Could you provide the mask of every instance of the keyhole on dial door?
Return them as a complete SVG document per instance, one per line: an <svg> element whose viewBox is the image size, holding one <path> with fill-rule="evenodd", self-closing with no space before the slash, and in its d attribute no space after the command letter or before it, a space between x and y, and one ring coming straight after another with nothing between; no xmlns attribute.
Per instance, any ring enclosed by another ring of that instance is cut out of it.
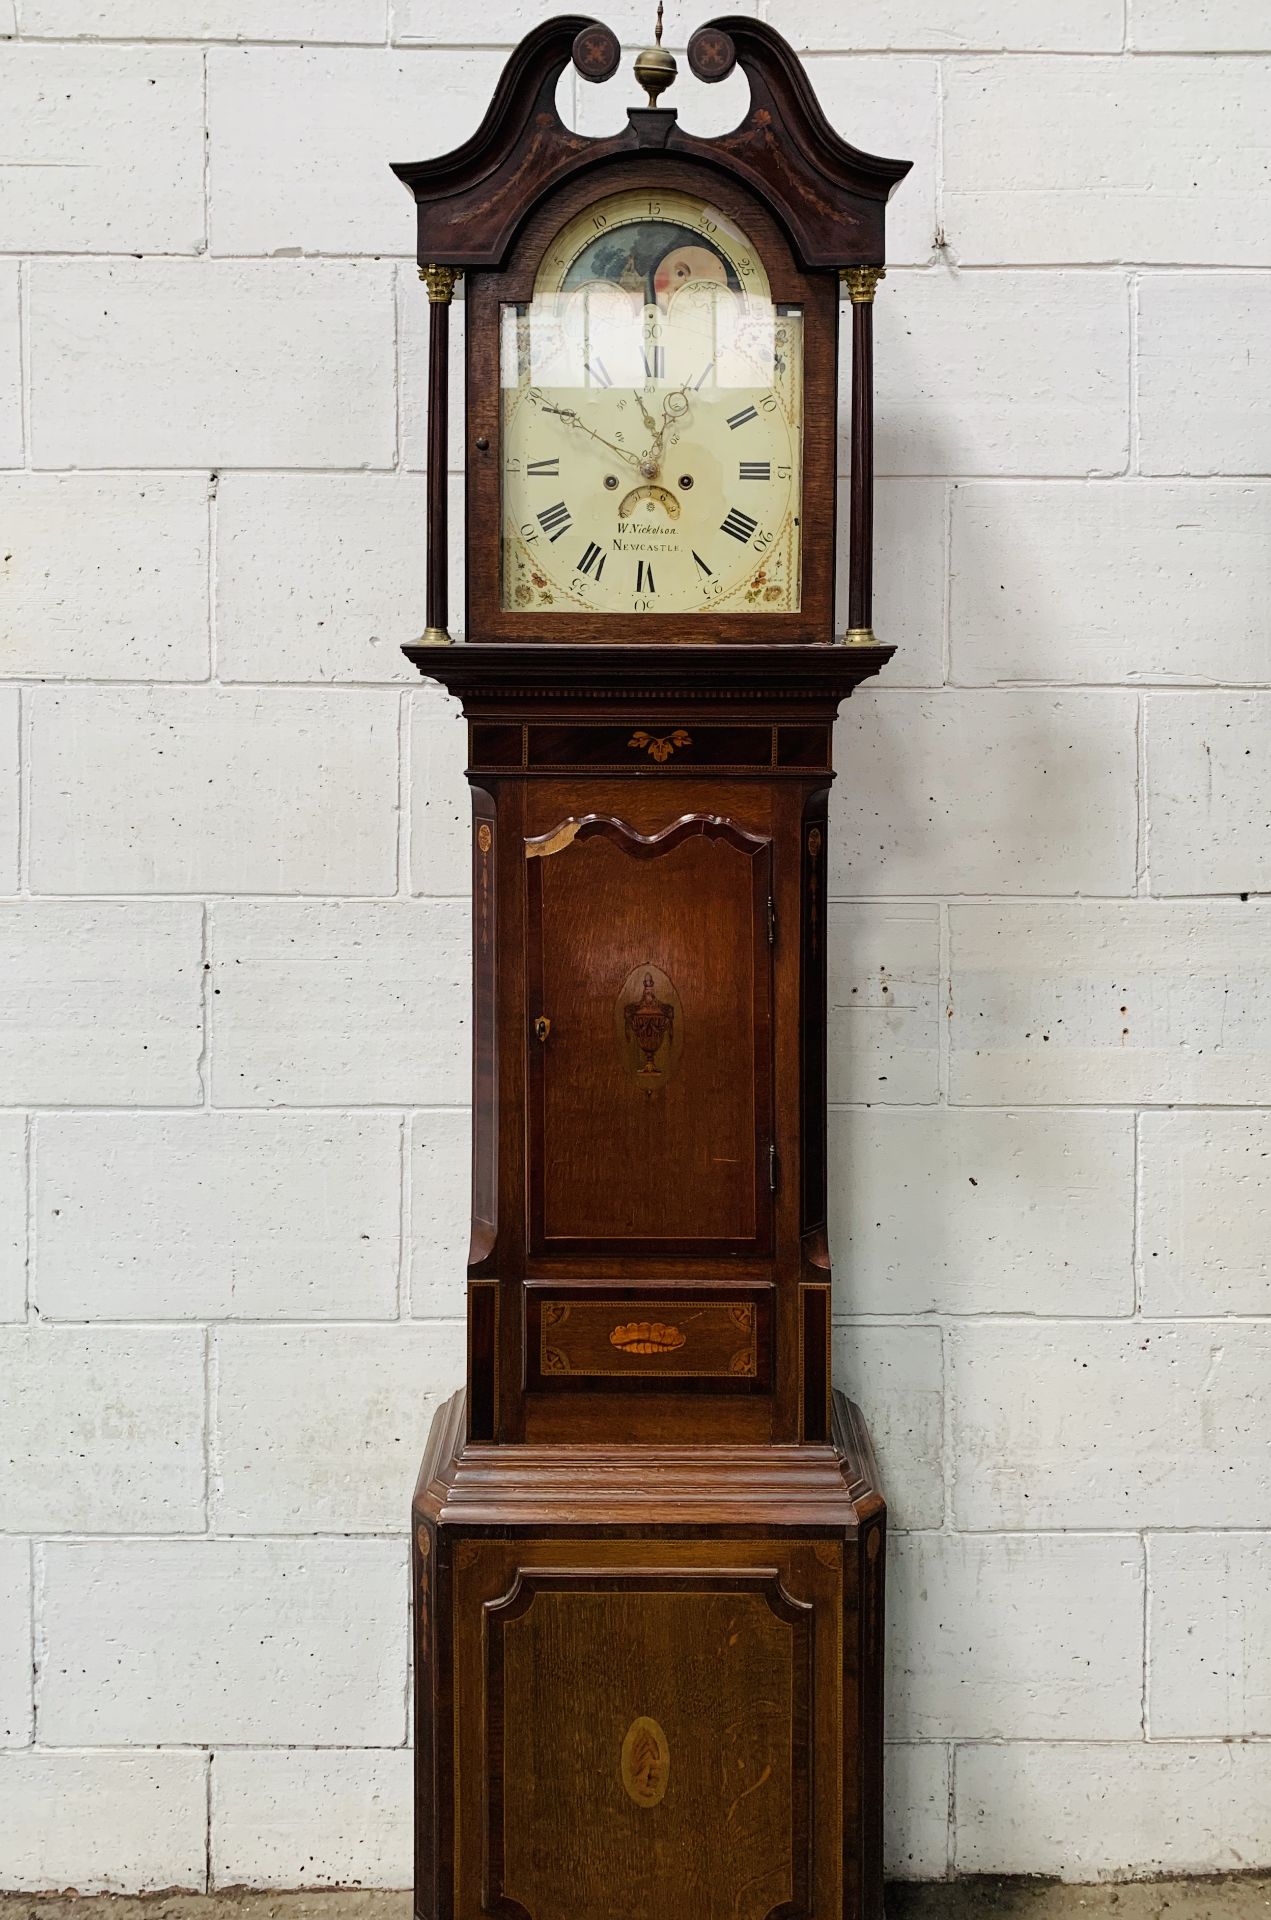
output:
<svg viewBox="0 0 1271 1920"><path fill-rule="evenodd" d="M533 1025L536 1037L542 1044L549 1037L552 1021L546 1016L540 1015L535 1018Z"/></svg>

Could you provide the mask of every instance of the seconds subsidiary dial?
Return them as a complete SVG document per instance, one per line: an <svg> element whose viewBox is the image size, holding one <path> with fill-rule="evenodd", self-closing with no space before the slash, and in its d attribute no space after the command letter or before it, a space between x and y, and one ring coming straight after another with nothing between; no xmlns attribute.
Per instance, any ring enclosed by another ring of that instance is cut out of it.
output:
<svg viewBox="0 0 1271 1920"><path fill-rule="evenodd" d="M502 356L503 486L503 605L510 609L615 613L786 612L799 608L802 421L802 317L799 309L773 305L761 260L752 245L723 214L683 194L630 192L607 198L576 217L547 247L531 303L504 308Z"/></svg>

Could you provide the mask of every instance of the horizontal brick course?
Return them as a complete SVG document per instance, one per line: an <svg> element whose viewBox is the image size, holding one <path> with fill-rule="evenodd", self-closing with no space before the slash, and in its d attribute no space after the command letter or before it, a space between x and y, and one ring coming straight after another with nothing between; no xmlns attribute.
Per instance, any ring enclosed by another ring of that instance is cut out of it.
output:
<svg viewBox="0 0 1271 1920"><path fill-rule="evenodd" d="M31 1280L33 1302L44 1319L375 1319L396 1315L401 1201L400 1119L393 1114L201 1113L158 1115L44 1115L38 1120L34 1156L35 1261Z"/></svg>
<svg viewBox="0 0 1271 1920"><path fill-rule="evenodd" d="M200 680L208 675L208 481L206 475L141 473L113 475L17 473L0 476L0 520L4 526L6 609L5 672L39 679ZM60 564L50 548L50 538L76 555L73 568Z"/></svg>
<svg viewBox="0 0 1271 1920"><path fill-rule="evenodd" d="M129 1105L193 1104L200 1098L202 910L197 903L23 900L0 901L0 1103Z"/></svg>
<svg viewBox="0 0 1271 1920"><path fill-rule="evenodd" d="M183 0L178 12L165 0L24 0L23 36L180 39L201 40L232 40L379 41L383 36L384 0L270 0L266 7L257 0Z"/></svg>
<svg viewBox="0 0 1271 1920"><path fill-rule="evenodd" d="M30 854L32 882L41 892L371 895L393 890L397 867L398 699L390 692L344 690L339 692L68 688L31 694Z"/></svg>
<svg viewBox="0 0 1271 1920"><path fill-rule="evenodd" d="M1271 1749L1264 1745L1036 1744L967 1747L958 1751L954 1813L959 1871L969 1874L1036 1872L1074 1881L1173 1874L1253 1871L1271 1861L1264 1811L1271 1786Z"/></svg>
<svg viewBox="0 0 1271 1920"><path fill-rule="evenodd" d="M1265 1112L1145 1113L1140 1123L1142 1295L1144 1311L1154 1317L1175 1314L1200 1317L1226 1313L1268 1316L1271 1310L1271 1116Z"/></svg>
<svg viewBox="0 0 1271 1920"><path fill-rule="evenodd" d="M837 798L837 828L830 850L830 890L841 895L947 894L1130 894L1135 885L1136 700L1128 691L1039 694L1033 691L902 693L889 689L854 699L837 728L838 756L851 778ZM965 745L973 729L980 751L969 757Z"/></svg>
<svg viewBox="0 0 1271 1920"><path fill-rule="evenodd" d="M951 1098L957 1102L1242 1104L1261 1100L1271 1069L1271 1031L1262 984L1271 921L1265 903L1138 901L951 907Z"/></svg>
<svg viewBox="0 0 1271 1920"><path fill-rule="evenodd" d="M1271 1359L1271 1325L1195 1321L1147 1324L959 1327L951 1335L951 1438L955 1459L953 1507L955 1525L973 1530L1081 1527L1253 1527L1265 1524L1269 1512L1263 1464L1271 1430L1265 1383Z"/></svg>
<svg viewBox="0 0 1271 1920"><path fill-rule="evenodd" d="M359 1886L401 1887L410 1883L412 1755L404 1749L373 1751L222 1751L214 1757L212 1775L212 1886L300 1887Z"/></svg>
<svg viewBox="0 0 1271 1920"><path fill-rule="evenodd" d="M1128 1315L1134 1311L1134 1120L1130 1114L944 1108L902 1111L881 1108L833 1113L830 1119L831 1242L838 1259L840 1301L852 1311L874 1314L948 1314Z"/></svg>
<svg viewBox="0 0 1271 1920"><path fill-rule="evenodd" d="M203 1402L203 1335L199 1329L84 1329L0 1326L0 1424L7 1441L0 1453L0 1527L9 1532L178 1533L203 1531L205 1511L205 1446Z"/></svg>
<svg viewBox="0 0 1271 1920"><path fill-rule="evenodd" d="M1263 264L1271 237L1271 210L1256 169L1233 174L1229 155L1260 140L1271 64L1246 61L1035 59L949 63L944 116L944 215L949 243L960 264L1141 262L1145 263ZM1154 137L1163 124L1173 130L1167 142Z"/></svg>
<svg viewBox="0 0 1271 1920"><path fill-rule="evenodd" d="M962 684L1028 681L1271 682L1271 643L1264 612L1271 585L1271 488L1256 484L1116 480L1096 486L1052 481L960 484L952 490L951 608L953 677ZM1222 580L1222 619L1214 622L1214 581Z"/></svg>
<svg viewBox="0 0 1271 1920"><path fill-rule="evenodd" d="M34 466L41 467L388 467L394 458L395 432L392 268L377 262L146 261L35 261L30 268L31 370ZM280 367L286 365L288 405L275 404Z"/></svg>
<svg viewBox="0 0 1271 1920"><path fill-rule="evenodd" d="M1128 455L1129 302L1124 276L1118 273L1008 273L956 276L941 268L931 272L901 271L890 277L876 300L876 447L880 474L1101 476L1123 472ZM850 413L845 404L839 409L844 471L849 467L846 438ZM848 356L843 357L843 399L848 398Z"/></svg>
<svg viewBox="0 0 1271 1920"><path fill-rule="evenodd" d="M210 236L212 253L275 255L285 250L338 254L414 254L411 202L383 156L410 159L448 151L476 131L503 63L498 54L308 48L221 48L208 55L209 131L214 157L210 183Z"/></svg>
<svg viewBox="0 0 1271 1920"><path fill-rule="evenodd" d="M15 45L7 48L0 69L0 118L9 150L24 155L21 167L6 168L6 190L0 201L0 252L197 253L204 244L203 162L203 60L197 48L149 50L66 46Z"/></svg>
<svg viewBox="0 0 1271 1920"><path fill-rule="evenodd" d="M23 1114L2 1114L0 1118L0 1321L18 1321L25 1317L27 1237L27 1142L28 1122Z"/></svg>
<svg viewBox="0 0 1271 1920"><path fill-rule="evenodd" d="M215 1352L217 1493L212 1511L215 1527L225 1533L398 1532L433 1411L463 1383L466 1354L465 1327L454 1323L374 1328L226 1328L217 1333Z"/></svg>
<svg viewBox="0 0 1271 1920"><path fill-rule="evenodd" d="M206 1875L207 1756L198 1752L69 1753L32 1751L0 1754L0 1849L7 1888L58 1893L71 1886L81 1893L139 1893L202 1888Z"/></svg>
<svg viewBox="0 0 1271 1920"><path fill-rule="evenodd" d="M154 1744L401 1745L405 1731L405 1541L307 1540L53 1543L47 1547L44 1623L47 1651L41 1697L41 1738L51 1746Z"/></svg>
<svg viewBox="0 0 1271 1920"><path fill-rule="evenodd" d="M33 1642L33 1593L31 1577L31 1548L24 1538L0 1538L0 1749L28 1746L33 1730L32 1664Z"/></svg>
<svg viewBox="0 0 1271 1920"><path fill-rule="evenodd" d="M468 1101L470 1078L468 1031L469 961L467 904L459 901L352 902L296 905L281 902L225 902L213 910L213 1099L217 1105L461 1105ZM427 976L416 965L421 950L433 956Z"/></svg>
<svg viewBox="0 0 1271 1920"><path fill-rule="evenodd" d="M920 1533L894 1542L889 1570L889 1731L897 1738L1111 1739L1136 1737L1140 1726L1142 1671L1141 1622L1143 1580L1141 1543L1132 1537L974 1539Z"/></svg>

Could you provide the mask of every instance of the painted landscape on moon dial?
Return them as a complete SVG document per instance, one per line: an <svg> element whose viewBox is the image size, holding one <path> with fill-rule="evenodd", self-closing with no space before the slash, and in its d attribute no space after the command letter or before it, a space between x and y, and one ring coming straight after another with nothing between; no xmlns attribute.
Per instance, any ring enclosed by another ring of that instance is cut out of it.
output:
<svg viewBox="0 0 1271 1920"><path fill-rule="evenodd" d="M636 192L611 197L578 216L546 249L532 302L504 308L502 354L504 536L502 599L507 609L612 613L787 612L799 607L802 420L802 315L773 303L758 252L725 217L684 195L652 197Z"/></svg>

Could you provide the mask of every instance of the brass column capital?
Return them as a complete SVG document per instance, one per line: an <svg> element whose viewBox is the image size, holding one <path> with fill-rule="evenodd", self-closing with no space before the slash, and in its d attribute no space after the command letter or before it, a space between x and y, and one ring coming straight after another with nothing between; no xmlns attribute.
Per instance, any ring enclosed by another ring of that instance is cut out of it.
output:
<svg viewBox="0 0 1271 1920"><path fill-rule="evenodd" d="M419 278L426 285L430 304L447 305L451 303L455 287L462 275L462 269L450 266L432 265L419 268Z"/></svg>
<svg viewBox="0 0 1271 1920"><path fill-rule="evenodd" d="M886 268L869 266L852 266L840 269L841 278L848 290L852 305L873 305L877 283L885 278Z"/></svg>

